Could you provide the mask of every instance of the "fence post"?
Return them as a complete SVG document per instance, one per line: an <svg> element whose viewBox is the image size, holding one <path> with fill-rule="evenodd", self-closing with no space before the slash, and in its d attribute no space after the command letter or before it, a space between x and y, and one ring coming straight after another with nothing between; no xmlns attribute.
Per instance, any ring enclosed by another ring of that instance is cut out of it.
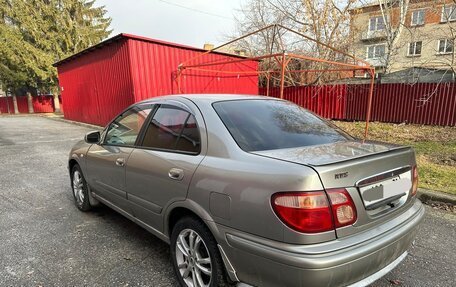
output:
<svg viewBox="0 0 456 287"><path fill-rule="evenodd" d="M53 95L54 108L54 112L57 113L61 113L60 103L59 100L58 95L59 94L55 93Z"/></svg>
<svg viewBox="0 0 456 287"><path fill-rule="evenodd" d="M13 102L14 114L18 114L19 113L18 108L16 95L13 95Z"/></svg>
<svg viewBox="0 0 456 287"><path fill-rule="evenodd" d="M28 113L30 114L34 113L33 104L32 96L30 92L27 92L26 96L27 96Z"/></svg>

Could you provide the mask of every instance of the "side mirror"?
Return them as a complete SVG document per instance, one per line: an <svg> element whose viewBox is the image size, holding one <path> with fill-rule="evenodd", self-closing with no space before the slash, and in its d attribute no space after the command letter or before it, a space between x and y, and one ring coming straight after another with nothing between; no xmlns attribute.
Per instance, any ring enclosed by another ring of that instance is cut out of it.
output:
<svg viewBox="0 0 456 287"><path fill-rule="evenodd" d="M100 140L101 136L100 132L98 131L93 131L86 134L84 139L86 143L93 144L98 144Z"/></svg>

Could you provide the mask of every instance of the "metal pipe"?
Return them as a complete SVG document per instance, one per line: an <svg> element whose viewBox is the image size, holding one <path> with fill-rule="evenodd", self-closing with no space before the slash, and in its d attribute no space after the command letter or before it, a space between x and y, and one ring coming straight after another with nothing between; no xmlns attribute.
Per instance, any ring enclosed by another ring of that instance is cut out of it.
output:
<svg viewBox="0 0 456 287"><path fill-rule="evenodd" d="M306 56L299 55L295 54L288 54L289 57L295 58L313 61L318 62L320 62L334 65L350 67L355 68L362 68L367 69L371 68L370 66L366 67L367 66L363 66L338 62L328 60L317 58Z"/></svg>
<svg viewBox="0 0 456 287"><path fill-rule="evenodd" d="M316 73L321 72L333 72L348 71L365 70L370 70L370 68L354 68L348 69L324 69L306 70L288 70L286 71L294 73L311 72L311 73L314 72ZM272 73L277 73L280 71L272 71Z"/></svg>
<svg viewBox="0 0 456 287"><path fill-rule="evenodd" d="M280 98L283 99L284 87L284 79L285 73L286 59L286 55L285 51L282 55L281 68L281 73L280 90Z"/></svg>
<svg viewBox="0 0 456 287"><path fill-rule="evenodd" d="M179 67L178 70L177 75L177 79L176 77L177 81L178 89L178 94L181 94L181 76L183 69L184 68Z"/></svg>
<svg viewBox="0 0 456 287"><path fill-rule="evenodd" d="M190 68L206 66L211 66L227 64L238 63L247 61L251 61L264 59L270 57L271 57L271 55L265 55L261 56L242 59L233 60L221 61L216 62L204 63L199 64L191 65L186 66L181 64L179 67L182 68ZM272 56L279 56L282 54L280 53L276 53L278 54L273 54Z"/></svg>
<svg viewBox="0 0 456 287"><path fill-rule="evenodd" d="M349 57L355 60L363 63L367 65L367 66L371 66L369 63L362 59L358 58L354 56L344 52L329 45L321 42L308 36L304 34L287 27L284 26L280 24L275 24L279 27L296 34L304 38L314 42L325 47L330 49L334 51Z"/></svg>
<svg viewBox="0 0 456 287"><path fill-rule="evenodd" d="M197 56L191 58L186 61L182 62L179 66L184 65L187 63L199 58L214 51L223 47L231 44L235 42L243 39L250 36L263 31L272 27L274 27L278 25L276 24L271 24L255 31L249 33L237 38L211 49L204 53Z"/></svg>
<svg viewBox="0 0 456 287"><path fill-rule="evenodd" d="M186 68L186 70L198 71L205 72L221 73L230 74L240 74L255 75L272 72L270 71L228 71L211 69L193 68Z"/></svg>
<svg viewBox="0 0 456 287"><path fill-rule="evenodd" d="M373 97L374 84L375 76L375 69L370 69L370 73L369 73L371 76L370 88L368 102L367 108L366 121L364 137L364 141L367 140L369 125L371 114L372 103Z"/></svg>

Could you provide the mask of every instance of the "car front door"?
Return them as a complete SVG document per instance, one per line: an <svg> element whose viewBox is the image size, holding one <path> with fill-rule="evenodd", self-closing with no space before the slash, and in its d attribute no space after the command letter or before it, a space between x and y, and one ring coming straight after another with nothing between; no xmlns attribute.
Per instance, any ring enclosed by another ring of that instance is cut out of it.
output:
<svg viewBox="0 0 456 287"><path fill-rule="evenodd" d="M204 156L206 145L201 143L200 127L205 124L196 107L192 110L186 105L173 101L167 101L159 104L153 116L151 116L146 127L139 147L132 152L129 158L126 170L126 183L129 200L132 204L133 212L137 218L159 232L163 232L163 212L168 205L177 200L184 200L193 174Z"/></svg>
<svg viewBox="0 0 456 287"><path fill-rule="evenodd" d="M145 122L149 113L153 110L154 106L149 104L135 106L127 110L116 118L107 128L104 134L101 144L95 144L91 146L87 154L87 166L88 182L96 196L100 197L121 211L131 214L131 209L128 203L125 184L125 166L131 153L134 149L139 134L142 126Z"/></svg>

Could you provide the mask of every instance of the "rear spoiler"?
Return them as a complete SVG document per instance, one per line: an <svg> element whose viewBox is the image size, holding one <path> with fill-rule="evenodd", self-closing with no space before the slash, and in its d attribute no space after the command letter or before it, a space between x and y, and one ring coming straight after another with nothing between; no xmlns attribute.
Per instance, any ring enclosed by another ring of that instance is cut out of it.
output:
<svg viewBox="0 0 456 287"><path fill-rule="evenodd" d="M355 156L345 159L330 161L318 164L312 164L308 163L307 165L316 167L319 166L324 166L351 161L353 160L365 158L370 157L374 155L386 154L392 151L404 150L411 149L411 146L401 146L397 145L399 146L394 146L390 147L390 149L382 151L374 152L367 154Z"/></svg>

